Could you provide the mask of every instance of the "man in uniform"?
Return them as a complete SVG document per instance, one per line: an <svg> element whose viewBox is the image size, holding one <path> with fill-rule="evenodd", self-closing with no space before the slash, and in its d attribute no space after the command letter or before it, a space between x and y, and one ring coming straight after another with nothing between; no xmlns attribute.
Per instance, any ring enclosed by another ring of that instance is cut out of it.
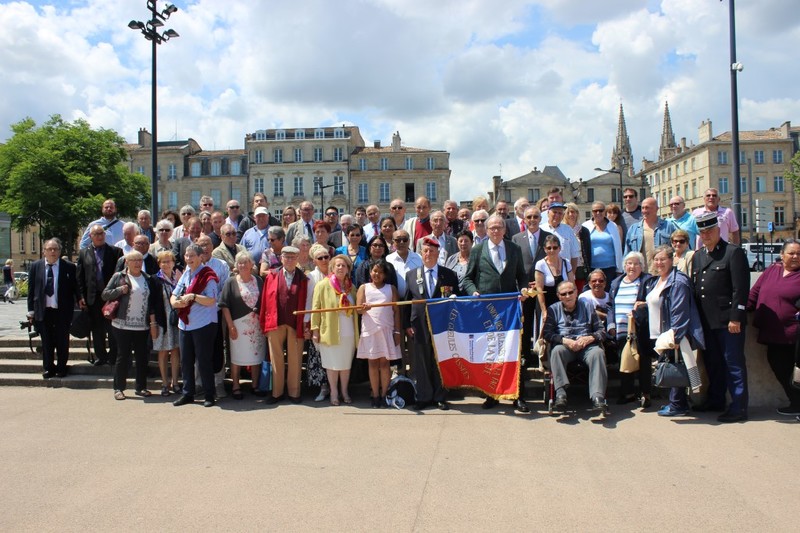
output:
<svg viewBox="0 0 800 533"><path fill-rule="evenodd" d="M698 411L724 411L718 418L719 422L728 423L747 420L748 392L746 364L744 355L746 308L749 291L749 270L746 256L742 249L725 241L721 237L716 212L708 212L696 219L703 247L696 251L692 260L692 269L695 295L703 327L706 347L704 359L709 379L708 399L705 404L694 407ZM731 402L726 411L726 388L731 397Z"/></svg>

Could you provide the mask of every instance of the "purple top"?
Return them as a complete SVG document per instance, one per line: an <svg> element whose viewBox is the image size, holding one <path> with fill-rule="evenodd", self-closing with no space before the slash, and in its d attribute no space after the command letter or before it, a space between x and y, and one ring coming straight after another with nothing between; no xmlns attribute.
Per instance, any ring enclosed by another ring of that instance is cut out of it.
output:
<svg viewBox="0 0 800 533"><path fill-rule="evenodd" d="M798 324L795 315L798 311L794 304L800 299L800 271L795 271L784 277L782 264L773 264L765 270L750 290L747 308L755 311L753 325L759 328L758 342L762 344L794 344L798 328Z"/></svg>

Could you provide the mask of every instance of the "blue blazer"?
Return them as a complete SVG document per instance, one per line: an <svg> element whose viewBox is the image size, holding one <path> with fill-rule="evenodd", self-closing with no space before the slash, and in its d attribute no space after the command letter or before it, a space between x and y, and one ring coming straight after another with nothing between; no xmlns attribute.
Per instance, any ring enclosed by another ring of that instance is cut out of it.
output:
<svg viewBox="0 0 800 533"><path fill-rule="evenodd" d="M356 278L356 271L362 262L368 259L367 249L363 246L359 246L359 250L355 260L353 266L351 273L351 279L355 284ZM335 249L335 255L342 255L349 256L348 249L348 244L343 245Z"/></svg>
<svg viewBox="0 0 800 533"><path fill-rule="evenodd" d="M705 349L704 335L698 309L694 299L691 280L683 273L674 268L667 278L666 284L661 294L659 331L662 333L672 328L674 334L675 344L679 343L684 337L688 338L690 344L693 349ZM647 295L655 286L659 280L660 276L651 276L640 283L637 301L645 301ZM649 329L649 317L647 326Z"/></svg>

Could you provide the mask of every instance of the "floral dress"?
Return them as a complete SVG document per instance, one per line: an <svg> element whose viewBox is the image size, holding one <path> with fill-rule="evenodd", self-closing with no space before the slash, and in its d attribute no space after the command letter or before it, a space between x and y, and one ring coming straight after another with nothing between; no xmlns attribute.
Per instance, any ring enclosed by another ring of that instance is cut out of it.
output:
<svg viewBox="0 0 800 533"><path fill-rule="evenodd" d="M260 365L264 361L266 353L266 338L261 331L258 314L252 312L232 321L238 333L237 339L230 339L231 363L240 366ZM256 308L260 296L258 286L255 278L251 278L249 282L242 282L237 276L236 281L241 298L245 305L250 308Z"/></svg>

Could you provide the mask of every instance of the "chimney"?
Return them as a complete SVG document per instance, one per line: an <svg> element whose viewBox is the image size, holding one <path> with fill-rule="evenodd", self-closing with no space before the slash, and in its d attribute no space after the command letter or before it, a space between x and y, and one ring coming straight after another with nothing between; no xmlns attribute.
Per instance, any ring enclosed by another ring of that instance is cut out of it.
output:
<svg viewBox="0 0 800 533"><path fill-rule="evenodd" d="M712 131L712 124L710 119L701 122L698 133L698 143L701 144L709 141L713 138Z"/></svg>
<svg viewBox="0 0 800 533"><path fill-rule="evenodd" d="M381 141L379 140L374 140L373 143L373 147L377 149L380 149L381 147Z"/></svg>
<svg viewBox="0 0 800 533"><path fill-rule="evenodd" d="M144 128L140 128L138 132L138 142L139 146L144 148L151 147L152 137L150 133Z"/></svg>
<svg viewBox="0 0 800 533"><path fill-rule="evenodd" d="M398 130L392 137L392 151L395 152L399 152L401 149L401 138Z"/></svg>

